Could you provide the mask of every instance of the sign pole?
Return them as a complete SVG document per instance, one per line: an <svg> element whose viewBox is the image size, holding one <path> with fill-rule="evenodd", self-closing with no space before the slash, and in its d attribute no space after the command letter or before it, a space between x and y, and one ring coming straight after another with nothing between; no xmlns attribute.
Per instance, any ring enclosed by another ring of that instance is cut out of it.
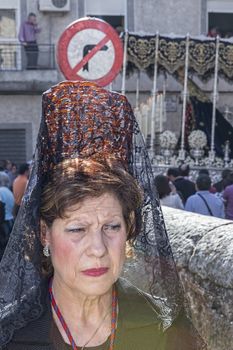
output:
<svg viewBox="0 0 233 350"><path fill-rule="evenodd" d="M125 0L125 13L124 26L124 30L127 31L128 31L128 0Z"/></svg>
<svg viewBox="0 0 233 350"><path fill-rule="evenodd" d="M158 63L159 43L159 34L157 31L156 36L155 49L154 68L153 86L152 95L152 103L151 122L151 135L150 144L151 154L153 158L154 153L155 133L155 111L158 111L159 106L157 102L156 104L157 88L157 81ZM158 102L158 97L157 100Z"/></svg>
<svg viewBox="0 0 233 350"><path fill-rule="evenodd" d="M217 89L218 89L217 84L218 86L218 69L219 49L219 36L217 36L216 39L216 44L215 63L214 82L213 99L212 116L211 135L211 142L209 154L209 158L212 163L214 162L215 156L215 151L214 147L215 139L215 134L216 114L216 106L218 94Z"/></svg>
<svg viewBox="0 0 233 350"><path fill-rule="evenodd" d="M126 31L124 37L124 49L123 62L123 66L122 81L122 85L121 92L124 96L125 94L125 88L126 72L127 56L127 49L128 35L128 31Z"/></svg>
<svg viewBox="0 0 233 350"><path fill-rule="evenodd" d="M185 66L184 83L183 100L182 119L181 141L181 147L179 151L179 158L180 160L184 160L185 158L185 151L184 147L185 135L185 127L186 109L188 93L187 89L188 75L189 55L189 34L188 32L186 39L186 45L185 62Z"/></svg>

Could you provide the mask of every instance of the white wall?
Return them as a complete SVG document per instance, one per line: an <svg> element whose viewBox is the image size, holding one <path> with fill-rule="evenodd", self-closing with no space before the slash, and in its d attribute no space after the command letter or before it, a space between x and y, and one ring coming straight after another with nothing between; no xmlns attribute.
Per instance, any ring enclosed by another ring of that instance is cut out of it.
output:
<svg viewBox="0 0 233 350"><path fill-rule="evenodd" d="M162 34L167 34L171 33L180 34L185 34L189 32L192 35L196 35L200 33L201 29L201 0L168 0L164 1L158 0L148 0L144 1L140 0L135 0L134 4L135 8L135 30L136 32L140 31L145 32L154 33L158 31Z"/></svg>
<svg viewBox="0 0 233 350"><path fill-rule="evenodd" d="M9 128L14 129L14 125L21 123L30 123L32 127L32 135L26 135L26 137L29 137L32 145L31 156L33 152L36 144L36 140L39 127L40 120L41 114L41 96L33 95L0 95L0 123L9 123ZM30 153L29 151L26 153Z"/></svg>

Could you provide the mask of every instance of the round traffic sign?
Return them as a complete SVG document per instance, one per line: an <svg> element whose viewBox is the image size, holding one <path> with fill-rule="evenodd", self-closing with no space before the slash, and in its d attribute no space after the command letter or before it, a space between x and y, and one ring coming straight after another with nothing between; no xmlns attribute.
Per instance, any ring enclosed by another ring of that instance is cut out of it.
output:
<svg viewBox="0 0 233 350"><path fill-rule="evenodd" d="M115 29L106 22L102 20L94 18L82 18L70 24L64 31L59 39L57 47L57 59L59 67L66 79L71 80L85 80L94 81L101 86L105 86L112 82L121 69L123 58L123 49L121 41Z"/></svg>

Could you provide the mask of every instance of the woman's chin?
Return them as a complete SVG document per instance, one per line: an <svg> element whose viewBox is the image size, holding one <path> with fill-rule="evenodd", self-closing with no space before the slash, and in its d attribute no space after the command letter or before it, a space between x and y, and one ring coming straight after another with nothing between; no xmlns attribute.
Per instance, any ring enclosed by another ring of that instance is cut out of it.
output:
<svg viewBox="0 0 233 350"><path fill-rule="evenodd" d="M110 291L114 283L114 279L112 278L105 278L101 277L103 278L88 278L87 281L79 281L79 283L77 285L77 290L81 292L83 294L90 296L96 295L101 295L105 294L109 291Z"/></svg>

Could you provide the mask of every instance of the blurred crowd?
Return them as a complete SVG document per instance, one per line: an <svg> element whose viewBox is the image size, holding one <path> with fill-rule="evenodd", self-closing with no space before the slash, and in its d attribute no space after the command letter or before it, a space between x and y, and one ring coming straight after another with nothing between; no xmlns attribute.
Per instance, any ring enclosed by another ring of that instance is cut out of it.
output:
<svg viewBox="0 0 233 350"><path fill-rule="evenodd" d="M24 163L18 166L14 163L9 160L0 161L0 261L4 251L11 231L18 212L20 208L21 203L27 184L29 176L30 170L30 163Z"/></svg>
<svg viewBox="0 0 233 350"><path fill-rule="evenodd" d="M194 183L189 177L190 167L186 164L182 164L177 168L173 167L168 169L166 175L161 174L155 177L154 183L157 189L160 199L162 205L184 210L200 214L233 220L233 171L229 169L224 169L222 172L220 181L213 184L208 169L201 169Z"/></svg>

